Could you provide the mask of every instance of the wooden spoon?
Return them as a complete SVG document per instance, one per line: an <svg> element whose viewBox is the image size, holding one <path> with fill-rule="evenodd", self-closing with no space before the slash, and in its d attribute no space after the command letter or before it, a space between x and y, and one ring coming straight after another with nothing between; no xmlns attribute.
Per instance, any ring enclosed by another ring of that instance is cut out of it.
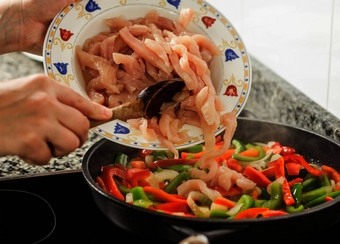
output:
<svg viewBox="0 0 340 244"><path fill-rule="evenodd" d="M148 87L141 91L136 100L121 105L113 108L111 108L112 112L112 117L108 120L97 120L89 119L90 123L90 128L92 128L110 121L124 118L137 112L141 112L141 115L149 119L158 114L163 103L171 101L172 97L186 85L182 79L172 79L170 80L163 81L156 84Z"/></svg>

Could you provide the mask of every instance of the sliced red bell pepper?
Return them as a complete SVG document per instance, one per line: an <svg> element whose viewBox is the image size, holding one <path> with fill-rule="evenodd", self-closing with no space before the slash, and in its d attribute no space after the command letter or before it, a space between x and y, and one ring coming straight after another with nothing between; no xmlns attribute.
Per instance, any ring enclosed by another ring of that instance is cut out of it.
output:
<svg viewBox="0 0 340 244"><path fill-rule="evenodd" d="M271 147L273 151L274 154L279 154L283 156L286 155L290 154L294 154L295 153L295 149L290 147L284 146L282 146L279 142L275 142L277 143L274 143Z"/></svg>
<svg viewBox="0 0 340 244"><path fill-rule="evenodd" d="M261 171L263 175L267 176L265 177L270 177L275 176L276 168L277 167L274 166L270 167Z"/></svg>
<svg viewBox="0 0 340 244"><path fill-rule="evenodd" d="M283 215L289 214L283 211L277 210L271 210L267 208L251 208L247 209L238 214L234 219L249 219L259 217L257 216L262 215L262 217L269 217Z"/></svg>
<svg viewBox="0 0 340 244"><path fill-rule="evenodd" d="M233 196L242 194L242 190L241 188L236 186L232 186L228 191L219 186L212 186L211 188L217 191L224 197L229 196Z"/></svg>
<svg viewBox="0 0 340 244"><path fill-rule="evenodd" d="M284 161L283 157L279 157L281 158L277 159L277 162L275 166L276 170L275 168L275 178L277 179L281 177L285 177L285 172L284 165L285 161Z"/></svg>
<svg viewBox="0 0 340 244"><path fill-rule="evenodd" d="M200 152L194 153L185 152L181 152L181 157L182 159L186 159L188 156L192 156L196 159L198 159L202 157L207 151L202 150L204 151ZM223 143L223 141L222 141L215 143L215 151L216 151L222 147Z"/></svg>
<svg viewBox="0 0 340 244"><path fill-rule="evenodd" d="M323 172L322 170L316 169L310 166L308 162L301 156L294 154L291 154L283 156L285 162L286 161L291 160L299 162L307 171L313 175L318 176L320 176Z"/></svg>
<svg viewBox="0 0 340 244"><path fill-rule="evenodd" d="M282 150L282 147L280 143L279 142L275 142L271 147L273 151L274 154L280 154Z"/></svg>
<svg viewBox="0 0 340 244"><path fill-rule="evenodd" d="M231 208L235 206L235 202L232 201L223 197L217 197L214 202L216 204L224 206L228 208Z"/></svg>
<svg viewBox="0 0 340 244"><path fill-rule="evenodd" d="M262 213L262 217L270 217L275 216L286 215L289 213L279 210L268 210Z"/></svg>
<svg viewBox="0 0 340 244"><path fill-rule="evenodd" d="M286 205L289 206L295 204L295 201L293 195L291 193L289 185L287 180L286 177L283 183L282 182L282 187L283 199Z"/></svg>
<svg viewBox="0 0 340 244"><path fill-rule="evenodd" d="M138 151L138 155L142 158L145 158L145 156L149 155L154 151L146 149L142 149Z"/></svg>
<svg viewBox="0 0 340 244"><path fill-rule="evenodd" d="M105 191L107 192L108 191L101 177L99 176L97 176L96 179L96 184L100 187Z"/></svg>
<svg viewBox="0 0 340 244"><path fill-rule="evenodd" d="M268 167L274 167L276 165L277 161L278 160L274 160L272 161L268 163L267 162Z"/></svg>
<svg viewBox="0 0 340 244"><path fill-rule="evenodd" d="M132 161L131 164L134 168L146 169L147 167L144 161L140 160L134 160L136 161Z"/></svg>
<svg viewBox="0 0 340 244"><path fill-rule="evenodd" d="M216 159L217 162L221 163L226 160L231 159L233 153L234 154L236 150L237 149L228 149L222 156Z"/></svg>
<svg viewBox="0 0 340 244"><path fill-rule="evenodd" d="M187 213L189 212L189 208L187 204L179 202L167 202L169 203L160 204L153 207L154 209L159 210L175 213L173 212L180 212Z"/></svg>
<svg viewBox="0 0 340 244"><path fill-rule="evenodd" d="M164 168L177 165L193 165L199 160L197 159L165 159L163 160L159 160L152 162L149 166L150 169L157 169L158 167L163 168Z"/></svg>
<svg viewBox="0 0 340 244"><path fill-rule="evenodd" d="M242 171L242 167L238 162L238 160L232 158L228 158L226 161L226 163L229 168L238 172Z"/></svg>
<svg viewBox="0 0 340 244"><path fill-rule="evenodd" d="M333 197L328 196L325 197L325 202L328 202L335 199L331 198Z"/></svg>
<svg viewBox="0 0 340 244"><path fill-rule="evenodd" d="M248 208L235 216L234 219L250 219L255 218L259 215L264 213L265 212L269 210L268 208Z"/></svg>
<svg viewBox="0 0 340 244"><path fill-rule="evenodd" d="M127 180L130 181L135 174L141 171L145 171L145 169L133 168L129 169L128 168L126 175Z"/></svg>
<svg viewBox="0 0 340 244"><path fill-rule="evenodd" d="M296 183L299 183L303 181L303 179L301 178L296 178L288 182L290 188L291 187Z"/></svg>
<svg viewBox="0 0 340 244"><path fill-rule="evenodd" d="M335 170L335 169L331 167L326 165L322 165L321 167L323 171L327 174L328 178L333 179L336 183L339 182L340 182L340 173Z"/></svg>
<svg viewBox="0 0 340 244"><path fill-rule="evenodd" d="M143 186L150 185L144 180L150 176L150 171L149 169L145 169L133 168L127 171L127 178L129 181L132 187L141 186Z"/></svg>
<svg viewBox="0 0 340 244"><path fill-rule="evenodd" d="M176 214L177 216L190 217L197 218L197 216L195 215L184 213L180 212L182 213L177 213L179 212L175 213L170 211L164 210L151 209L154 210L165 213L166 214Z"/></svg>
<svg viewBox="0 0 340 244"><path fill-rule="evenodd" d="M113 177L113 176L117 176L124 179L125 175L121 169L111 166L103 166L102 169L102 176L101 176L106 187L109 193L114 196L121 200L125 200L123 195L122 194L119 190Z"/></svg>
<svg viewBox="0 0 340 244"><path fill-rule="evenodd" d="M198 159L202 157L206 152L207 151L203 151L201 152L195 153L181 152L181 158L184 159L185 159L189 156L193 156L195 158L193 159Z"/></svg>
<svg viewBox="0 0 340 244"><path fill-rule="evenodd" d="M284 202L289 206L295 203L295 201L290 191L290 188L287 180L285 176L285 162L284 157L280 157L277 161L276 166L275 164L276 169L275 174L275 178L277 179L281 177L284 177L284 181L282 184L282 190Z"/></svg>
<svg viewBox="0 0 340 244"><path fill-rule="evenodd" d="M295 153L295 149L290 147L283 146L281 151L280 154L280 155L284 156L285 155L293 154Z"/></svg>
<svg viewBox="0 0 340 244"><path fill-rule="evenodd" d="M248 176L249 179L253 181L259 186L263 187L267 187L271 182L262 172L255 169L253 167L247 166L242 174Z"/></svg>
<svg viewBox="0 0 340 244"><path fill-rule="evenodd" d="M285 162L285 167L287 171L287 174L291 176L298 175L299 175L301 167L301 164L298 162L290 160L291 161Z"/></svg>
<svg viewBox="0 0 340 244"><path fill-rule="evenodd" d="M153 194L155 198L157 201L170 202L179 202L187 204L187 200L182 198L181 196L177 197L175 194L171 194L167 193L164 191L163 190L154 188L149 186L146 186L143 188L146 193L148 193Z"/></svg>

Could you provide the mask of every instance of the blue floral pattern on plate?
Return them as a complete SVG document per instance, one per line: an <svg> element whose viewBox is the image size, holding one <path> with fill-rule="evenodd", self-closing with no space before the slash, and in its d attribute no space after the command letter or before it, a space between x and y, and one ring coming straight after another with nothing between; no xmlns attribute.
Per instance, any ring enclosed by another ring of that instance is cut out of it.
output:
<svg viewBox="0 0 340 244"><path fill-rule="evenodd" d="M95 1L91 0L88 0L90 1L86 4L85 9L85 10L89 12L93 12L97 10L100 10L101 9Z"/></svg>
<svg viewBox="0 0 340 244"><path fill-rule="evenodd" d="M54 63L52 64L56 67L60 74L65 75L67 74L67 69L68 63L67 63L57 62L59 63Z"/></svg>
<svg viewBox="0 0 340 244"><path fill-rule="evenodd" d="M225 62L234 60L235 59L239 58L239 56L231 49L227 49L225 52Z"/></svg>
<svg viewBox="0 0 340 244"><path fill-rule="evenodd" d="M179 0L167 0L168 3L173 6L174 6L177 10L179 6L181 1Z"/></svg>
<svg viewBox="0 0 340 244"><path fill-rule="evenodd" d="M114 132L114 133L119 134L129 134L130 132L130 130L126 127L118 123L115 125Z"/></svg>

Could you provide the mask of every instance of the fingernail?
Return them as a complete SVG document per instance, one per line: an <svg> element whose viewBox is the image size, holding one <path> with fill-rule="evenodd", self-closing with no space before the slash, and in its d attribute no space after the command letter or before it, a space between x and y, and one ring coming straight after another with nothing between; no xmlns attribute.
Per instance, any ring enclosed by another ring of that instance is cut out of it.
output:
<svg viewBox="0 0 340 244"><path fill-rule="evenodd" d="M103 106L102 109L102 113L105 117L109 119L110 118L112 117L112 113L111 109L108 108Z"/></svg>

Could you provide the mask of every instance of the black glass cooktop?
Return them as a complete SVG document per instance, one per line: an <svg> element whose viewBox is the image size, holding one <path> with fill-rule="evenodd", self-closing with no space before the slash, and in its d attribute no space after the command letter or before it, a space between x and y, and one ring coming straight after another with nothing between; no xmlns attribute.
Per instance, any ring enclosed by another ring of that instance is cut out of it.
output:
<svg viewBox="0 0 340 244"><path fill-rule="evenodd" d="M100 211L93 199L90 191L80 171L75 173L71 173L7 180L0 180L0 243L4 244L11 243L114 243L120 240L124 240L124 243L135 243L139 240L132 233L128 233L111 223Z"/></svg>
<svg viewBox="0 0 340 244"><path fill-rule="evenodd" d="M19 243L87 243L95 244L98 243L122 243L126 244L143 242L154 243L150 238L139 237L116 226L107 219L95 204L90 189L86 183L81 172L68 173L8 180L0 179L0 243L4 244ZM316 229L316 236L321 237L323 241L334 239L340 227L340 221L330 229L324 230L320 234ZM302 240L313 240L313 237L309 237L305 236L301 233ZM291 240L290 243L302 243L297 240Z"/></svg>

